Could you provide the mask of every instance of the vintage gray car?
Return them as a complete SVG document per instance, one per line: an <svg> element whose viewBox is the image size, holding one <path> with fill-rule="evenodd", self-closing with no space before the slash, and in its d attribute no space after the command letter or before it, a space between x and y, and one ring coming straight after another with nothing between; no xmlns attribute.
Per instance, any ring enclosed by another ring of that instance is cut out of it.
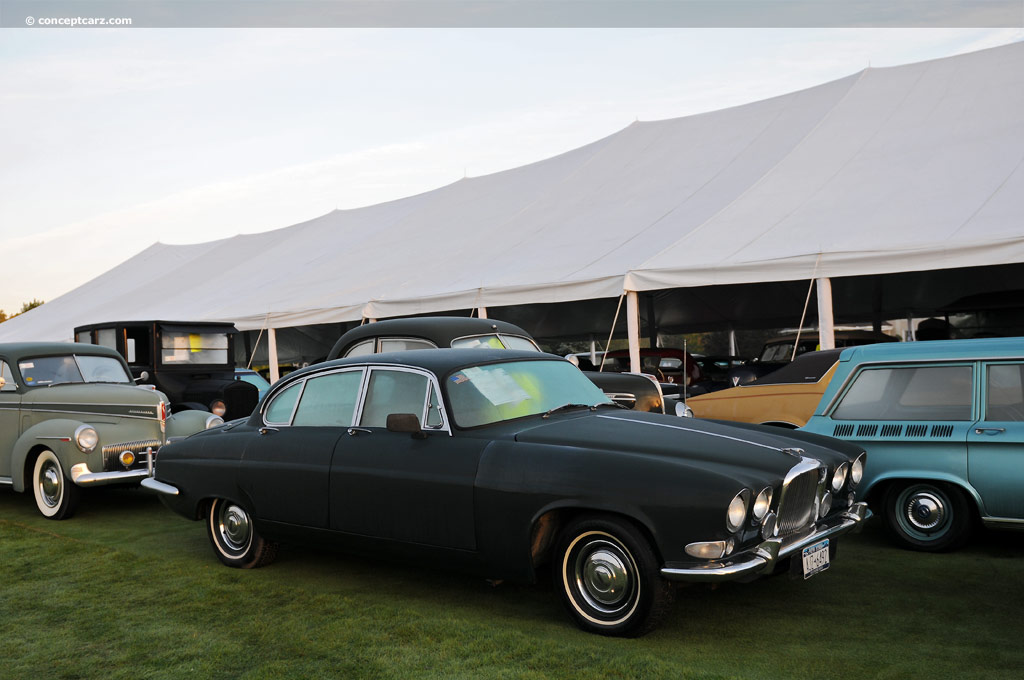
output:
<svg viewBox="0 0 1024 680"><path fill-rule="evenodd" d="M95 345L64 343L0 344L0 488L9 487L17 492L32 491L39 513L55 521L72 516L81 497L79 487L116 484L136 485L145 477L153 456L164 443L223 423L223 419L208 412L186 411L171 416L167 396L149 387L136 386L123 359L116 351Z"/></svg>

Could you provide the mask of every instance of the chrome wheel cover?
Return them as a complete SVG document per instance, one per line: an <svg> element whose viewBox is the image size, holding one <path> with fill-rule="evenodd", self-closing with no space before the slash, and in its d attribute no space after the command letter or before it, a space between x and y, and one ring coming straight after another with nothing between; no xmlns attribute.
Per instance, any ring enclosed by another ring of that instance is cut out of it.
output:
<svg viewBox="0 0 1024 680"><path fill-rule="evenodd" d="M217 516L217 528L218 536L223 546L232 552L243 553L247 550L252 539L252 529L249 516L244 510L235 504L225 502L220 504Z"/></svg>
<svg viewBox="0 0 1024 680"><path fill-rule="evenodd" d="M952 522L952 509L948 497L939 489L930 485L914 485L902 491L897 500L897 519L901 528L909 535L920 540L935 540L947 532Z"/></svg>
<svg viewBox="0 0 1024 680"><path fill-rule="evenodd" d="M615 625L627 619L635 610L638 604L640 587L636 563L627 548L614 537L603 532L586 532L573 541L566 552L563 563L563 571L566 589L574 606L580 614L592 622L605 625Z"/></svg>
<svg viewBox="0 0 1024 680"><path fill-rule="evenodd" d="M56 507L60 503L63 493L63 476L58 466L51 461L46 461L43 465L39 472L37 482L40 493L40 498L47 507L52 508Z"/></svg>

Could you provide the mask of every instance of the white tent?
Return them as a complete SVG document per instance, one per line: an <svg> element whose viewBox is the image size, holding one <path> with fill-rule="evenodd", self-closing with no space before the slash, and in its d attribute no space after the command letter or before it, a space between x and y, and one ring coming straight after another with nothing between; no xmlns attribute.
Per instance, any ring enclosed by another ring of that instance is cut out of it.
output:
<svg viewBox="0 0 1024 680"><path fill-rule="evenodd" d="M269 232L185 246L157 244L93 280L31 312L0 325L0 340L68 340L75 325L108 320L161 318L232 321L241 329L274 328L459 309L617 297L625 292L708 285L811 279L1024 262L1024 42L961 56L891 68L872 69L810 89L730 109L664 121L635 123L615 134L559 156L508 171L460 181L420 195L358 209L333 212L311 221ZM821 285L818 299L827 320L828 286ZM632 295L628 320L636 322L636 297Z"/></svg>

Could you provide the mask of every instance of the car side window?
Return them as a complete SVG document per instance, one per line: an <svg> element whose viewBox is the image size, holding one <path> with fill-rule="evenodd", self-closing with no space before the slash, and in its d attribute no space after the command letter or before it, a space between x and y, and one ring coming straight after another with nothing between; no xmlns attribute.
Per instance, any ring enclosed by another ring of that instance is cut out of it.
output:
<svg viewBox="0 0 1024 680"><path fill-rule="evenodd" d="M406 338L382 338L380 352L386 352L401 351L423 349L435 349L436 347L433 343L425 340Z"/></svg>
<svg viewBox="0 0 1024 680"><path fill-rule="evenodd" d="M437 429L443 427L443 418L440 409L440 399L435 388L431 384L430 391L430 399L427 408L427 413L426 420L424 424L424 428Z"/></svg>
<svg viewBox="0 0 1024 680"><path fill-rule="evenodd" d="M1024 364L1000 364L987 366L985 421L1024 421Z"/></svg>
<svg viewBox="0 0 1024 680"><path fill-rule="evenodd" d="M267 423L280 424L286 424L290 423L292 414L302 386L302 382L297 382L279 393L273 398L268 407L265 414L265 419Z"/></svg>
<svg viewBox="0 0 1024 680"><path fill-rule="evenodd" d="M972 418L973 367L967 365L888 368L869 368L860 373L832 413L832 418L838 420L939 420L966 421Z"/></svg>
<svg viewBox="0 0 1024 680"><path fill-rule="evenodd" d="M10 366L4 361L0 361L0 375L3 379L4 384L0 387L0 391L5 392L11 392L16 391L17 387Z"/></svg>
<svg viewBox="0 0 1024 680"><path fill-rule="evenodd" d="M394 413L413 413L422 421L424 412L429 380L424 374L410 372L382 369L374 369L371 374L367 389L360 425L367 427L386 427L387 415Z"/></svg>
<svg viewBox="0 0 1024 680"><path fill-rule="evenodd" d="M353 424L363 372L359 370L327 374L311 378L307 380L292 422L293 426L327 426L348 427Z"/></svg>
<svg viewBox="0 0 1024 680"><path fill-rule="evenodd" d="M369 339L352 346L344 355L346 357L361 356L373 354L376 340L374 339Z"/></svg>

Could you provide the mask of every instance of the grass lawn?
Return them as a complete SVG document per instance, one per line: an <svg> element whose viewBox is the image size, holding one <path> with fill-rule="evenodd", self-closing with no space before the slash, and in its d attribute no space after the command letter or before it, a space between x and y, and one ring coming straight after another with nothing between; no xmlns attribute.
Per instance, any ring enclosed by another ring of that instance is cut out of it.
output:
<svg viewBox="0 0 1024 680"><path fill-rule="evenodd" d="M562 611L549 584L491 586L479 579L283 545L278 561L264 569L245 571L223 568L212 553L202 524L180 519L143 491L97 490L87 494L74 520L53 523L38 515L29 496L0 491L0 678L546 678L1020 678L1024 672L1024 533L985 533L958 554L918 554L890 547L877 518L860 535L844 538L831 570L802 583L783 576L753 583L681 589L674 611L662 628L637 641L603 638L578 631Z"/></svg>

